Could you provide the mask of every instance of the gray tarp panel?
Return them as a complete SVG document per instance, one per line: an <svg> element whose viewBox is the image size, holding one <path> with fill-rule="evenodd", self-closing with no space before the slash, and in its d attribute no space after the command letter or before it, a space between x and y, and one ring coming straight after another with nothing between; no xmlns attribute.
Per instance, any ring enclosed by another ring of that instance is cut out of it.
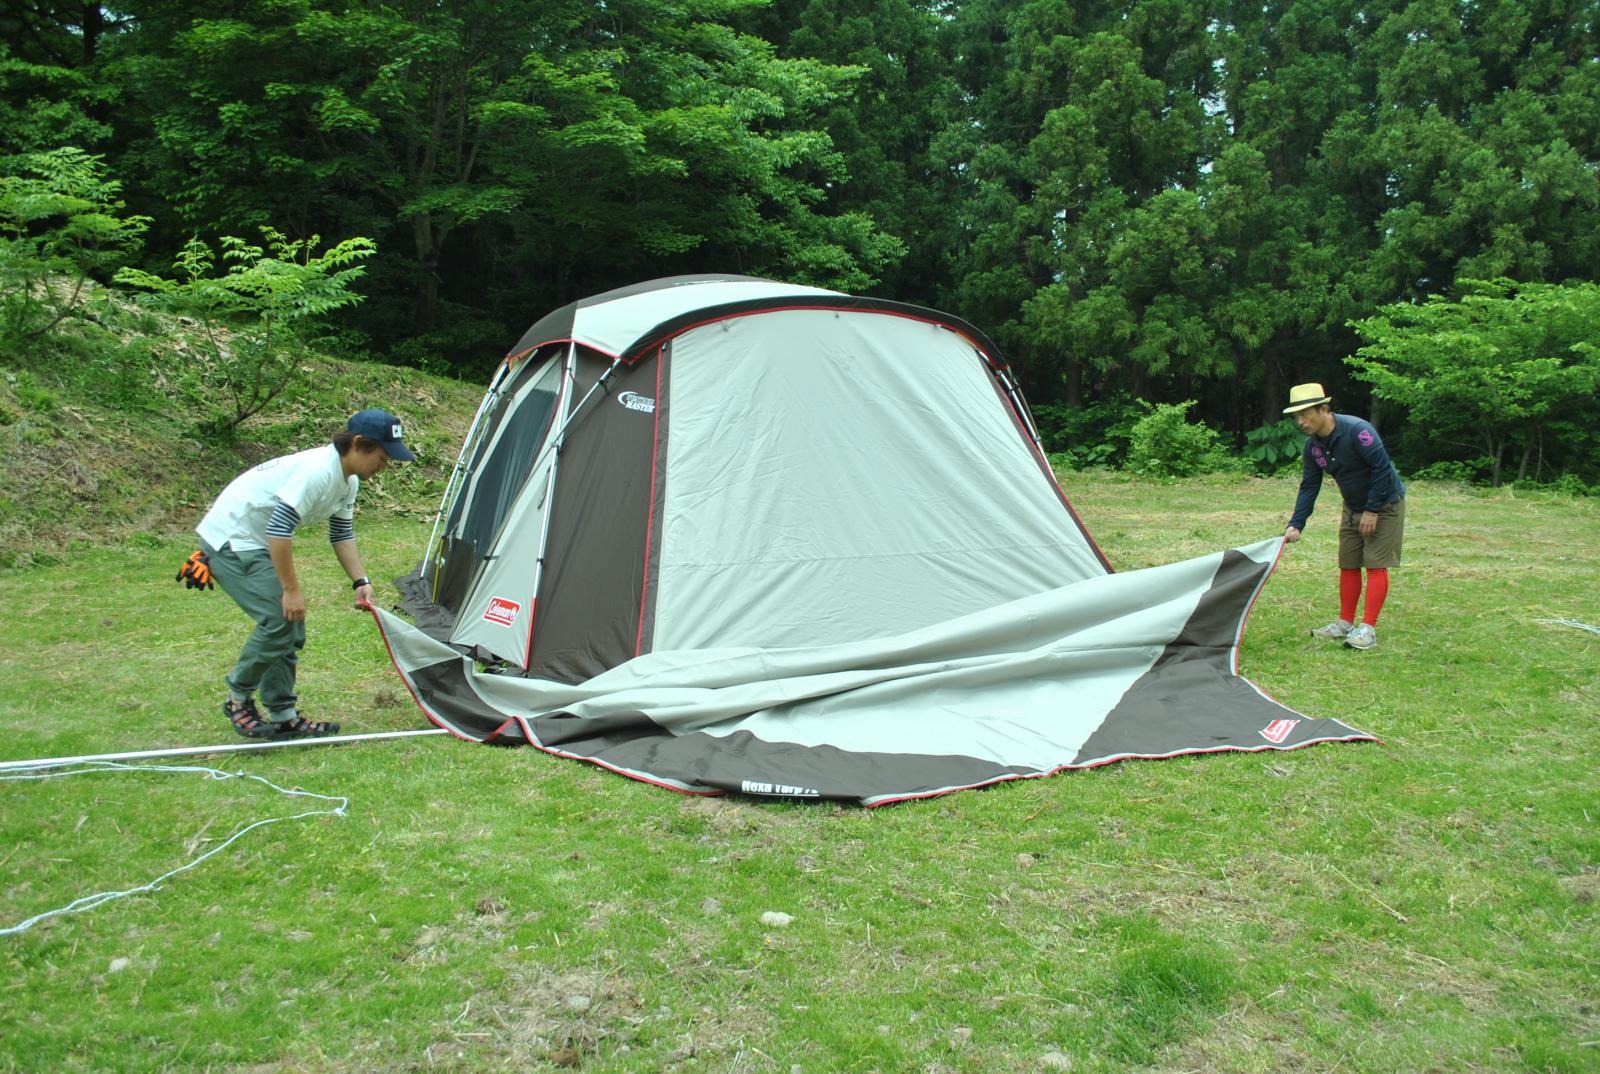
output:
<svg viewBox="0 0 1600 1074"><path fill-rule="evenodd" d="M588 403L590 414L574 421L566 434L550 517L550 530L533 629L533 658L528 675L577 683L633 657L638 652L641 606L647 557L659 363L653 360L624 368Z"/></svg>
<svg viewBox="0 0 1600 1074"><path fill-rule="evenodd" d="M694 793L742 792L851 800L870 805L1129 758L1227 750L1289 749L1317 742L1373 738L1337 720L1308 718L1281 705L1237 674L1237 648L1248 610L1276 561L1282 542L1279 537L1243 548L1146 570L1098 576L899 635L827 646L657 651L576 685L480 673L457 653L388 613L377 613L394 662L430 719L456 734L476 740L527 743L553 753L580 758L642 780Z"/></svg>
<svg viewBox="0 0 1600 1074"><path fill-rule="evenodd" d="M968 340L938 325L882 313L791 310L718 322L681 335L672 343L672 432L666 443L665 501L654 622L654 648L697 649L729 643L772 648L866 640L925 626L1106 572Z"/></svg>

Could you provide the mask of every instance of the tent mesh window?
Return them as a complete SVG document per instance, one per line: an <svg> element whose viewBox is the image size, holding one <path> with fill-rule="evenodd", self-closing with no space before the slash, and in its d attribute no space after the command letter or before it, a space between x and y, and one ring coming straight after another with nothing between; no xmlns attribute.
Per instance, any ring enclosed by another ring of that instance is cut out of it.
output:
<svg viewBox="0 0 1600 1074"><path fill-rule="evenodd" d="M436 566L446 578L438 585L437 603L457 611L459 601L521 491L552 427L564 366L562 347L551 347L530 358L510 379L484 422L484 429L467 470L474 476L463 485L450 509L438 562L449 569Z"/></svg>

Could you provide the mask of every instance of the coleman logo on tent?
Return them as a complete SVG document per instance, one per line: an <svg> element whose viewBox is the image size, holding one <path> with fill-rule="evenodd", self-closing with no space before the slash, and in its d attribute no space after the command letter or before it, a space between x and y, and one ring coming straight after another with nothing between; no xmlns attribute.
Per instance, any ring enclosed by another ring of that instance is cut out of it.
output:
<svg viewBox="0 0 1600 1074"><path fill-rule="evenodd" d="M497 597L492 597L483 616L485 620L509 627L513 624L520 610L520 605L516 602Z"/></svg>
<svg viewBox="0 0 1600 1074"><path fill-rule="evenodd" d="M1260 731L1262 737L1273 743L1280 744L1285 741L1294 728L1300 721L1291 719L1280 719L1273 721Z"/></svg>
<svg viewBox="0 0 1600 1074"><path fill-rule="evenodd" d="M645 397L633 392L629 391L618 394L618 401L626 408L644 413L653 413L655 409L655 398Z"/></svg>

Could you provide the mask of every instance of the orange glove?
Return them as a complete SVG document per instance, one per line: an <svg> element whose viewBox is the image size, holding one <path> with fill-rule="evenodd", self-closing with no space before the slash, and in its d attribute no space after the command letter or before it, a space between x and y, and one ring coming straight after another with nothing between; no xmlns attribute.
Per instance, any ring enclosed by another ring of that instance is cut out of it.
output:
<svg viewBox="0 0 1600 1074"><path fill-rule="evenodd" d="M190 589L215 589L213 576L206 557L203 551L195 550L182 565L175 580L186 583Z"/></svg>

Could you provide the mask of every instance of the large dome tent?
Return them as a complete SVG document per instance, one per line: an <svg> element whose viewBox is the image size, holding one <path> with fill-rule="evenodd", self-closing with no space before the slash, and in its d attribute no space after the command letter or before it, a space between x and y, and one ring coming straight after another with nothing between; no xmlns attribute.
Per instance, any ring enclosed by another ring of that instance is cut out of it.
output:
<svg viewBox="0 0 1600 1074"><path fill-rule="evenodd" d="M1114 574L1055 480L1005 360L979 329L932 309L741 276L698 276L658 280L576 302L537 321L498 368L462 450L419 570L401 581L405 607L418 625L379 613L396 664L429 719L464 738L541 747L684 791L782 794L877 803L1118 759L1218 749L1286 748L1315 741L1368 737L1336 721L1310 720L1279 705L1236 674L1236 651L1245 613L1276 560L1278 541L1147 571Z"/></svg>

